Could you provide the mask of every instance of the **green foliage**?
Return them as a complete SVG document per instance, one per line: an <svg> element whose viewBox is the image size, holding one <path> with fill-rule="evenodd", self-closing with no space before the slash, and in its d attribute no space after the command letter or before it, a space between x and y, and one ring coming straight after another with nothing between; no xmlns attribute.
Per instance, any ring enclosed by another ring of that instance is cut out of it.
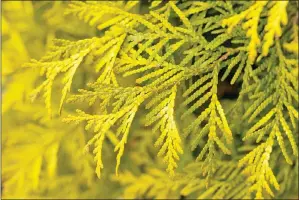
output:
<svg viewBox="0 0 299 200"><path fill-rule="evenodd" d="M291 185L298 182L298 139L298 23L298 3L290 1L154 1L147 3L143 1L73 1L69 2L5 2L4 6L2 35L4 35L3 58L4 110L3 172L4 198L33 198L168 198L227 199L298 198L298 190ZM225 87L234 88L239 97L229 101L224 99ZM12 58L15 53L21 54L16 63ZM37 34L37 44L29 45ZM111 168L112 164L116 166L114 176ZM25 17L17 11L26 10ZM24 28L25 20L32 23ZM42 27L46 31L34 32ZM71 185L67 190L64 185Z"/></svg>

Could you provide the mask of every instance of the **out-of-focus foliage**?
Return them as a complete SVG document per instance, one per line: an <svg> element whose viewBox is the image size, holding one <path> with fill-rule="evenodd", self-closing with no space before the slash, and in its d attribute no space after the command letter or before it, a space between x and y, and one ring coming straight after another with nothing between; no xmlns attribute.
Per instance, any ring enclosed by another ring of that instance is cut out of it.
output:
<svg viewBox="0 0 299 200"><path fill-rule="evenodd" d="M298 198L298 15L298 3L290 1L73 1L3 1L2 7L2 198L106 198L205 199ZM233 88L238 93L237 97L230 100L225 99L226 87Z"/></svg>
<svg viewBox="0 0 299 200"><path fill-rule="evenodd" d="M108 175L99 181L94 174L93 158L89 155L84 155L82 150L85 144L86 138L84 128L73 126L67 126L55 115L50 119L46 113L45 107L41 101L30 102L30 94L40 80L39 72L35 69L22 68L23 64L31 58L40 58L51 45L53 38L79 39L96 35L96 30L89 27L72 17L67 17L62 13L69 3L61 2L26 2L11 1L2 3L2 124L2 198L67 198L92 197L98 194L109 197L109 187L101 187L102 182L109 179ZM79 86L83 81L77 80ZM94 190L98 187L103 189ZM105 148L109 148L108 144Z"/></svg>

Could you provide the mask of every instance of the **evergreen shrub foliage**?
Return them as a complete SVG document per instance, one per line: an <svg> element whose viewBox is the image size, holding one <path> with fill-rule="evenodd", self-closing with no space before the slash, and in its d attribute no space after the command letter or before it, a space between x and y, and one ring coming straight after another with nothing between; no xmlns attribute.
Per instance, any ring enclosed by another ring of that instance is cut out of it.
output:
<svg viewBox="0 0 299 200"><path fill-rule="evenodd" d="M298 1L183 1L35 1L5 1L2 5L2 96L2 198L87 198L224 199L298 198Z"/></svg>

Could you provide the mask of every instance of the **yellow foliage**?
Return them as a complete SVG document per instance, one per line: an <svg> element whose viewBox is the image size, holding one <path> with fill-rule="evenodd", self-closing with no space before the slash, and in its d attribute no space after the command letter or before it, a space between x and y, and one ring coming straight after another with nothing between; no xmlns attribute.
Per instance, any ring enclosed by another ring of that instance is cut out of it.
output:
<svg viewBox="0 0 299 200"><path fill-rule="evenodd" d="M146 124L148 125L157 120L157 117L161 117L161 121L157 123L156 127L153 129L160 129L161 134L157 141L156 140L155 146L161 146L158 156L164 157L164 161L168 164L167 170L172 177L174 174L174 169L177 168L176 160L179 160L179 156L178 153L182 155L183 151L181 145L181 140L175 120L174 115L174 108L175 100L177 92L177 87L175 86L170 89L171 92L169 97L164 99L153 111L148 114L147 119L149 120Z"/></svg>
<svg viewBox="0 0 299 200"><path fill-rule="evenodd" d="M228 26L228 32L231 33L233 29L238 23L244 19L248 20L242 25L243 29L247 30L247 32L246 36L251 38L250 42L248 46L249 57L251 62L254 62L257 55L257 48L260 44L261 42L259 38L258 28L258 24L260 17L260 15L264 7L267 3L267 1L256 1L251 7L244 11L229 18L222 21L223 26Z"/></svg>
<svg viewBox="0 0 299 200"><path fill-rule="evenodd" d="M55 199L133 198L176 199L210 199L294 198L298 192L294 186L298 186L298 133L298 32L296 2L288 1L153 1L149 4L144 1L5 1L2 5L2 143L2 198ZM53 107L57 107L58 112L53 112ZM43 98L35 98L41 93Z"/></svg>
<svg viewBox="0 0 299 200"><path fill-rule="evenodd" d="M257 1L251 6L246 10L229 18L223 20L222 23L223 26L228 26L228 32L231 33L234 27L240 22L245 19L248 20L242 25L243 29L247 30L247 37L251 38L250 42L248 46L249 58L251 62L254 62L257 56L258 48L260 46L261 42L259 38L258 25L260 20L261 14L265 6L267 5L268 1ZM274 41L274 36L276 39L281 36L282 32L281 28L281 24L286 26L288 19L286 8L288 4L288 1L277 1L269 3L272 7L268 12L267 23L263 30L265 33L262 43L263 43L262 50L262 56L268 56L269 48L273 45Z"/></svg>
<svg viewBox="0 0 299 200"><path fill-rule="evenodd" d="M114 180L119 182L126 187L122 198L128 199L145 198L165 199L166 198L175 198L180 197L178 193L175 189L175 185L165 172L161 171L157 169L153 168L147 170L147 174L142 174L141 176L137 177L128 171L121 174L117 177L113 177Z"/></svg>
<svg viewBox="0 0 299 200"><path fill-rule="evenodd" d="M256 191L256 195L255 198L258 199L263 199L263 187L273 198L274 194L270 188L269 183L273 185L277 191L278 189L279 191L279 185L274 175L272 170L269 166L269 161L273 146L273 137L275 133L273 131L270 136L267 140L267 141L261 144L243 158L239 161L239 165L242 166L246 164L248 164L246 168L245 166L244 173L249 175L248 179L252 182L253 182L252 186L250 187L250 191Z"/></svg>
<svg viewBox="0 0 299 200"><path fill-rule="evenodd" d="M281 24L286 25L288 21L288 17L287 13L286 8L288 4L288 1L276 1L273 6L269 11L268 15L268 19L267 23L265 27L265 32L266 32L263 40L264 42L262 50L262 54L263 56L267 56L269 51L269 49L274 42L274 38L277 39L281 36L282 32L281 28Z"/></svg>
<svg viewBox="0 0 299 200"><path fill-rule="evenodd" d="M297 56L298 54L298 24L297 26L296 21L293 26L293 28L292 41L288 43L284 43L283 46L287 51L295 53Z"/></svg>

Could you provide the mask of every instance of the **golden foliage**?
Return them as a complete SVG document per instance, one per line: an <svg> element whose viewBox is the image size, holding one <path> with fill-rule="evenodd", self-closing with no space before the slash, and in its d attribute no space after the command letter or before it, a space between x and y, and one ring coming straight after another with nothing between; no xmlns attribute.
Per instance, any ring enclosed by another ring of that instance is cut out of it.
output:
<svg viewBox="0 0 299 200"><path fill-rule="evenodd" d="M3 198L169 198L208 199L293 198L298 192L291 185L298 185L298 145L298 54L298 14L295 1L153 1L148 4L143 1L79 1L11 2L7 1L3 3L2 24L3 47L2 54L3 133L2 148L3 153L2 180ZM230 90L238 96L230 100L225 96Z"/></svg>

